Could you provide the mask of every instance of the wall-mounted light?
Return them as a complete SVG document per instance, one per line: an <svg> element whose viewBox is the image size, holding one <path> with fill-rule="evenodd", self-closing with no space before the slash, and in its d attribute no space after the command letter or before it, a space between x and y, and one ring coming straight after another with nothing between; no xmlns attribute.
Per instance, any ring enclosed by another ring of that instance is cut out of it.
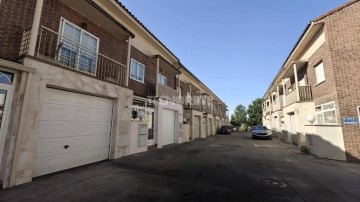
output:
<svg viewBox="0 0 360 202"><path fill-rule="evenodd" d="M308 115L307 117L307 121L311 123L312 124L316 121L316 117L313 115Z"/></svg>
<svg viewBox="0 0 360 202"><path fill-rule="evenodd" d="M137 117L141 119L145 117L145 112L144 111L140 111L137 113Z"/></svg>

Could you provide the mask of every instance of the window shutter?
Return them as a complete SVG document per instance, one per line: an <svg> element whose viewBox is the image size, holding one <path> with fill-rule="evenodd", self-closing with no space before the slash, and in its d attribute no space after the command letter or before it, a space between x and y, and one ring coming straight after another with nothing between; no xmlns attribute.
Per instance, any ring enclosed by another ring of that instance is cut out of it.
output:
<svg viewBox="0 0 360 202"><path fill-rule="evenodd" d="M321 63L316 66L315 65L315 70L317 82L317 84L322 82L325 81L324 67L322 61Z"/></svg>

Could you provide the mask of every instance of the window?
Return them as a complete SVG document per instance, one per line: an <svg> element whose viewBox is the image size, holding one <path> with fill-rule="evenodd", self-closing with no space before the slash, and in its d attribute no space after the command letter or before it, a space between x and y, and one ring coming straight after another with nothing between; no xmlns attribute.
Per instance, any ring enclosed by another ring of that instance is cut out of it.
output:
<svg viewBox="0 0 360 202"><path fill-rule="evenodd" d="M62 18L61 33L63 37L62 37L60 42L61 46L59 55L59 59L62 64L68 67L92 74L96 74L97 55L99 42L99 39L66 20Z"/></svg>
<svg viewBox="0 0 360 202"><path fill-rule="evenodd" d="M131 59L130 74L130 78L140 82L144 83L145 66L137 61L133 59Z"/></svg>
<svg viewBox="0 0 360 202"><path fill-rule="evenodd" d="M331 102L315 107L315 108L318 124L335 124L337 123L335 107L335 102Z"/></svg>
<svg viewBox="0 0 360 202"><path fill-rule="evenodd" d="M164 76L160 74L158 74L158 82L163 85L167 85L167 78Z"/></svg>
<svg viewBox="0 0 360 202"><path fill-rule="evenodd" d="M318 84L324 81L325 81L325 77L324 70L323 62L320 62L319 64L315 66L315 71L317 83Z"/></svg>

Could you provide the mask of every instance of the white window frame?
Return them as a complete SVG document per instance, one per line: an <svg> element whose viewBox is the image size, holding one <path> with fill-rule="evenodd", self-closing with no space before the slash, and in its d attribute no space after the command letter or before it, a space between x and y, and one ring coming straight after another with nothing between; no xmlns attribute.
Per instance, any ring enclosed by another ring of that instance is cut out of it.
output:
<svg viewBox="0 0 360 202"><path fill-rule="evenodd" d="M129 75L130 79L143 83L144 83L145 75L145 65L132 58L131 59ZM133 68L137 68L135 70L136 72L135 79L131 73ZM139 74L141 70L139 69L143 68L143 71L141 77L139 77ZM133 67L132 64L135 63L136 65L136 67ZM139 68L140 67L142 68Z"/></svg>
<svg viewBox="0 0 360 202"><path fill-rule="evenodd" d="M168 82L167 83L168 80L166 79L168 78L161 74L158 74L158 83L166 86Z"/></svg>
<svg viewBox="0 0 360 202"><path fill-rule="evenodd" d="M321 62L320 62L316 65L314 67L315 71L316 81L317 83L315 84L319 84L325 81L326 79L325 74L325 70L324 65L322 60ZM321 70L320 70L317 68L321 68Z"/></svg>
<svg viewBox="0 0 360 202"><path fill-rule="evenodd" d="M94 35L90 33L73 23L63 17L61 17L60 22L59 32L63 38L64 36L64 31L65 23L69 24L71 26L81 31L80 32L79 47L77 51L78 55L76 59L77 60L76 63L75 69L82 72L92 75L96 75L97 71L97 63L98 59L99 47L100 39ZM82 47L82 43L81 45L83 33L85 33L94 38L97 40L96 48L95 55L96 53L95 62L94 60L95 66L94 73L92 73L85 71L79 70L80 60L81 56L80 58L81 49L86 47ZM58 59L60 60L60 53ZM57 43L60 44L60 42ZM70 40L69 38L68 40ZM70 66L69 68L71 68ZM60 40L61 42L61 39Z"/></svg>
<svg viewBox="0 0 360 202"><path fill-rule="evenodd" d="M336 105L335 101L333 101L331 102L326 103L319 105L315 106L315 111L317 119L318 124L323 125L336 125L338 123L337 118ZM335 122L333 123L326 123L325 121L324 112L331 112L329 111L334 111L335 113ZM328 109L324 110L323 107L324 105L328 105L329 104L333 104L334 106L334 108L332 109ZM321 115L322 119L322 120L324 122L320 123L319 124L318 115ZM316 108L319 108L320 106L321 110L322 111L316 111Z"/></svg>

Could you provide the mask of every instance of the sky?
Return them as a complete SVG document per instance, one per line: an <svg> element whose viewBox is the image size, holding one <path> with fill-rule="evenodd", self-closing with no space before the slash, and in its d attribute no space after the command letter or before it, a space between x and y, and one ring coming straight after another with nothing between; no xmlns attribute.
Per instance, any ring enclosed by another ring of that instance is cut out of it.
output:
<svg viewBox="0 0 360 202"><path fill-rule="evenodd" d="M232 114L237 105L241 104L247 107L255 98L262 98L270 84L304 30L310 21L320 15L346 2L345 0L219 0L120 0L143 24L179 58L181 62L222 100L228 105L229 113Z"/></svg>

